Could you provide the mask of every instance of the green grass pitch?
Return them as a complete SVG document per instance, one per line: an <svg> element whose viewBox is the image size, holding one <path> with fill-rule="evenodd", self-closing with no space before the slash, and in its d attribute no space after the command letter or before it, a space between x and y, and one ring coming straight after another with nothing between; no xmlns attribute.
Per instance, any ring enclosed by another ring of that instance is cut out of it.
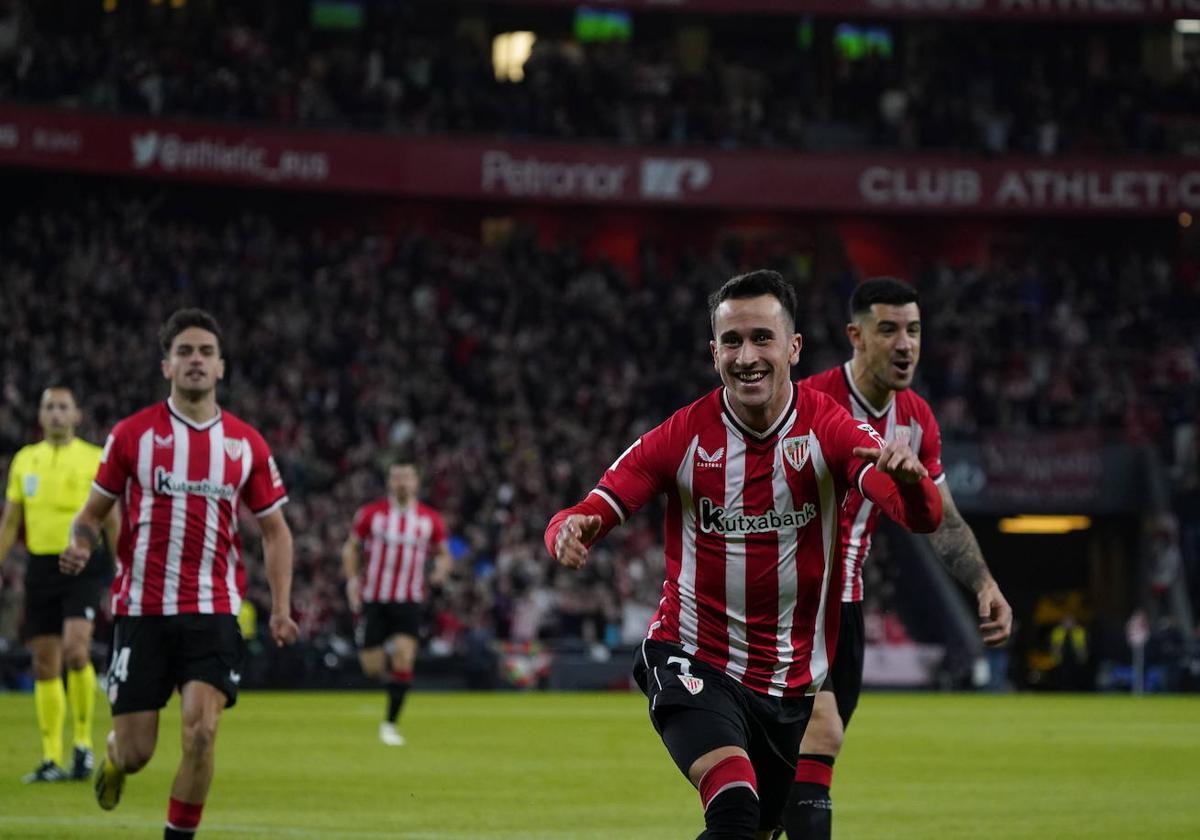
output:
<svg viewBox="0 0 1200 840"><path fill-rule="evenodd" d="M397 838L401 840L604 840L693 838L702 828L697 795L676 771L648 723L643 698L633 694L412 694L401 724L410 744L388 749L375 740L383 693L247 693L223 719L217 750L218 770L199 834L200 838ZM1200 838L1200 698L1039 695L985 696L872 693L864 696L839 763L835 787L835 837L888 840L1054 838ZM158 753L146 770L130 779L118 810L100 812L87 784L23 785L19 780L40 758L31 695L1 694L0 707L0 838L159 838L178 750L177 700L163 714ZM98 713L97 744L107 729L107 711Z"/></svg>

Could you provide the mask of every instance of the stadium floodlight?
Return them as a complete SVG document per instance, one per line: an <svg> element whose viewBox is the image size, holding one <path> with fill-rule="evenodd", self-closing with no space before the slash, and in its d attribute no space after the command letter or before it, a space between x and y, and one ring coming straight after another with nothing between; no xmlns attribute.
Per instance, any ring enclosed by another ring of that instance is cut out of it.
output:
<svg viewBox="0 0 1200 840"><path fill-rule="evenodd" d="M498 34L493 41L493 64L495 76L498 81L520 82L524 76L524 66L532 51L536 38L535 33L527 31L515 31Z"/></svg>
<svg viewBox="0 0 1200 840"><path fill-rule="evenodd" d="M1002 518L999 523L1000 533L1013 534L1063 534L1078 530L1085 530L1091 527L1091 517L1080 515L1021 515Z"/></svg>

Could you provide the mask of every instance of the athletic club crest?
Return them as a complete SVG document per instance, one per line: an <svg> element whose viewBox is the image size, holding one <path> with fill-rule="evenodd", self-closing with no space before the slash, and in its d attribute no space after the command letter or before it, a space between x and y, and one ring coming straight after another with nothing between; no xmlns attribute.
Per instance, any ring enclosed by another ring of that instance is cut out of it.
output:
<svg viewBox="0 0 1200 840"><path fill-rule="evenodd" d="M228 438L224 440L224 448L228 457L233 460L240 460L242 457L245 441L241 439Z"/></svg>
<svg viewBox="0 0 1200 840"><path fill-rule="evenodd" d="M789 464L797 471L801 470L807 462L809 457L809 435L785 438L782 443L783 453Z"/></svg>
<svg viewBox="0 0 1200 840"><path fill-rule="evenodd" d="M696 695L703 689L704 683L703 679L688 675L682 675L678 678L684 686L693 696Z"/></svg>

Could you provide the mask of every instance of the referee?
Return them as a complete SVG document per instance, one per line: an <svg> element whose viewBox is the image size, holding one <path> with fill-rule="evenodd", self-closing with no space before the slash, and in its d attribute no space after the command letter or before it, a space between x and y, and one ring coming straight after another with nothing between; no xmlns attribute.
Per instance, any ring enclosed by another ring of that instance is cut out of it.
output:
<svg viewBox="0 0 1200 840"><path fill-rule="evenodd" d="M43 761L22 780L27 783L88 779L93 768L92 723L97 679L89 653L95 617L112 564L107 552L97 550L79 578L60 573L57 559L68 543L70 522L86 499L101 459L101 448L74 436L81 415L71 389L51 386L41 396L38 418L45 440L22 448L11 461L6 494L7 503L0 519L0 564L5 560L23 525L29 559L25 577L24 634L32 653L37 718L42 741ZM73 714L74 749L69 773L63 766L62 732L68 695ZM114 514L104 525L111 546L119 526ZM67 685L65 693L61 676L65 657L67 669Z"/></svg>

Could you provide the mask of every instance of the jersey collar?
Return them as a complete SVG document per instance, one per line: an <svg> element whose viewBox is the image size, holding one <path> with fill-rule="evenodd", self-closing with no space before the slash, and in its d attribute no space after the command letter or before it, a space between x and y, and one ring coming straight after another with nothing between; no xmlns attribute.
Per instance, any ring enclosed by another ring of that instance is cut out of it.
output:
<svg viewBox="0 0 1200 840"><path fill-rule="evenodd" d="M852 375L851 362L847 360L842 367L843 376L851 396L868 415L876 419L883 418L888 414L895 402L895 392L891 392L890 398L882 409L876 409L862 393L857 386Z"/></svg>
<svg viewBox="0 0 1200 840"><path fill-rule="evenodd" d="M203 423L198 423L182 414L175 406L172 399L168 396L166 403L168 410L172 416L197 431L204 431L211 428L221 421L223 413L219 405L214 417Z"/></svg>
<svg viewBox="0 0 1200 840"><path fill-rule="evenodd" d="M797 386L792 382L789 401L778 417L770 425L765 431L760 432L750 428L743 423L729 404L727 388L721 387L721 400L723 411L723 417L726 424L740 435L759 441L768 440L782 429L790 426L794 420L797 397Z"/></svg>

